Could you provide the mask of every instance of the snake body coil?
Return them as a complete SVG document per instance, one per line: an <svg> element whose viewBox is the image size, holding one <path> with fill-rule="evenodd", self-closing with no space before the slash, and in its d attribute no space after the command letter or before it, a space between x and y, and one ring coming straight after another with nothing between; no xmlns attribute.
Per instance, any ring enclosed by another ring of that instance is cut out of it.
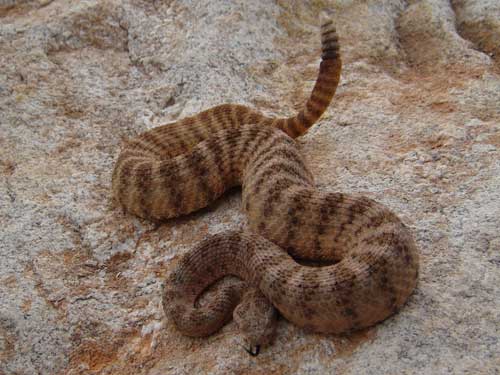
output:
<svg viewBox="0 0 500 375"><path fill-rule="evenodd" d="M319 119L330 103L339 81L341 64L336 33L331 21L321 26L322 60L316 84L303 110L295 116L284 119L269 118L249 108L238 105L221 105L182 120L153 129L129 141L120 154L113 175L113 195L126 210L143 218L161 220L187 214L208 205L233 186L242 185L242 206L248 219L249 229L245 231L231 231L207 238L184 256L166 279L163 295L163 306L167 315L183 333L192 336L204 336L215 332L233 315L251 348L270 342L273 333L274 307L285 317L296 325L315 331L339 333L372 325L388 317L402 306L415 287L418 273L418 252L408 228L387 208L363 196L317 191L312 177L292 138L302 135ZM223 282L204 304L198 304L201 295L209 286L228 275L233 275L245 281ZM296 260L323 262L330 265L315 267L299 264Z"/></svg>

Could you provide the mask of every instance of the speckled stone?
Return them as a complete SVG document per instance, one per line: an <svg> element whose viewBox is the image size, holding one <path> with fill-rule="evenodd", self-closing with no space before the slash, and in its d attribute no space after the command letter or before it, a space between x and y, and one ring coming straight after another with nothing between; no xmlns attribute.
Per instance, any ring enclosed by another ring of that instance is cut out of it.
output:
<svg viewBox="0 0 500 375"><path fill-rule="evenodd" d="M0 304L0 374L326 374L497 374L500 367L500 148L499 7L496 0L349 1L181 0L157 1L134 0L0 0ZM275 344L253 359L240 348L235 324L230 323L214 336L198 340L181 336L163 315L160 290L163 275L183 253L208 234L243 226L246 220L240 212L240 192L233 191L204 211L157 226L124 214L110 202L110 175L122 140L143 131L223 102L243 103L273 114L290 115L305 101L315 79L319 56L318 15L322 9L332 16L338 28L345 64L340 87L326 116L299 142L321 189L363 193L390 206L413 230L421 251L421 273L418 288L399 314L368 330L343 337L307 333L280 319Z"/></svg>

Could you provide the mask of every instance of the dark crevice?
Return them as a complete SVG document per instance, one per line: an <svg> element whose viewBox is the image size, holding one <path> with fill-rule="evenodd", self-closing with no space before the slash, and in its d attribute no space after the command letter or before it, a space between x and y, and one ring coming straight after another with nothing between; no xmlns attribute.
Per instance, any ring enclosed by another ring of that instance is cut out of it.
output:
<svg viewBox="0 0 500 375"><path fill-rule="evenodd" d="M487 55L498 63L500 62L500 45L497 36L494 35L495 31L500 32L490 25L487 17L481 18L480 22L472 23L465 17L462 17L463 10L460 9L460 1L454 0L449 0L450 6L455 16L455 29L458 35L463 39L470 42L476 51Z"/></svg>
<svg viewBox="0 0 500 375"><path fill-rule="evenodd" d="M410 61L406 52L405 42L402 37L401 32L401 27L400 22L401 18L405 13L410 5L408 1L403 1L402 9L397 15L393 22L394 22L394 36L396 47L399 53L400 62L406 66L410 66Z"/></svg>

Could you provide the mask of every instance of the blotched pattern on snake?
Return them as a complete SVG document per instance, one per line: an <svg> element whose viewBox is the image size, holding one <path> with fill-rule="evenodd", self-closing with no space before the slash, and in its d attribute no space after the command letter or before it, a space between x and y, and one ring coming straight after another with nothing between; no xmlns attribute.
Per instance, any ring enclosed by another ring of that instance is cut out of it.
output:
<svg viewBox="0 0 500 375"><path fill-rule="evenodd" d="M152 129L127 142L116 163L112 180L113 194L116 201L130 213L156 221L180 216L207 206L232 186L242 185L242 207L248 219L248 229L223 233L207 238L184 256L165 280L163 295L164 311L182 333L191 336L204 336L214 333L233 316L239 327L250 353L256 355L261 345L269 344L274 334L275 308L290 322L309 330L328 333L339 333L370 326L390 316L404 304L416 285L418 270L418 252L410 231L397 216L384 206L360 195L319 191L293 139L305 133L320 117L329 105L339 82L341 63L336 32L331 20L321 25L322 57L318 77L310 97L301 111L295 116L283 119L271 118L245 106L228 104L218 106L179 121ZM205 290L219 280L214 292L204 298L204 303L198 303ZM320 262L324 266L313 266L306 261ZM222 279L228 275L236 276L239 280Z"/></svg>

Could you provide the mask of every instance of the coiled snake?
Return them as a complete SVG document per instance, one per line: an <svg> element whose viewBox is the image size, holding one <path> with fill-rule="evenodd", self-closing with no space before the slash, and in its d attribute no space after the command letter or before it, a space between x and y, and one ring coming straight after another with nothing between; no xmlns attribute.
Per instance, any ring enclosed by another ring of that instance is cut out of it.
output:
<svg viewBox="0 0 500 375"><path fill-rule="evenodd" d="M152 129L127 142L116 163L112 181L114 199L128 211L143 218L161 220L187 214L210 204L232 186L242 185L242 207L248 219L248 229L217 234L204 240L182 258L166 279L163 292L163 310L183 334L191 336L204 336L215 332L233 316L239 326L249 352L255 356L261 345L269 344L274 334L275 309L296 325L316 332L339 333L370 326L388 317L402 306L415 287L418 273L418 251L408 228L386 207L363 196L316 190L312 177L293 139L305 133L320 117L329 105L339 82L341 63L336 32L330 20L321 25L322 59L317 80L310 97L302 110L295 116L283 119L267 117L245 106L228 104L215 107L179 121ZM206 288L228 275L237 276L241 281L222 282L203 304L197 303ZM327 265L317 268L296 260L320 262Z"/></svg>

